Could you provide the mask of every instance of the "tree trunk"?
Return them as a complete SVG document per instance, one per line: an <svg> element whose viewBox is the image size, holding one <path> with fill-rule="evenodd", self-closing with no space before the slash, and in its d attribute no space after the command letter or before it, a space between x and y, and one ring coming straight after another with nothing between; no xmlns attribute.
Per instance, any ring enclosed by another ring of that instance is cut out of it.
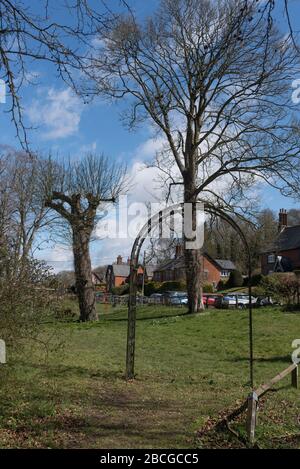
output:
<svg viewBox="0 0 300 469"><path fill-rule="evenodd" d="M185 249L186 282L187 286L188 301L189 313L192 314L204 309L202 297L202 272L201 249Z"/></svg>
<svg viewBox="0 0 300 469"><path fill-rule="evenodd" d="M80 315L80 320L82 322L95 320L97 319L97 315L95 307L95 295L94 286L92 282L92 272L90 255L89 250L89 237L84 230L77 229L77 227L73 227L73 244L74 264L76 284L76 289L79 303Z"/></svg>
<svg viewBox="0 0 300 469"><path fill-rule="evenodd" d="M187 241L191 241L185 234L184 238L185 242L185 247L184 251L185 263L186 278L189 313L192 314L204 309L202 294L202 282L203 274L202 276L203 269L201 255L201 249L187 249L186 244ZM195 191L195 187L193 175L189 177L184 178L184 203L193 203L192 218L192 228L195 232L197 227L196 212L196 199L193 195Z"/></svg>

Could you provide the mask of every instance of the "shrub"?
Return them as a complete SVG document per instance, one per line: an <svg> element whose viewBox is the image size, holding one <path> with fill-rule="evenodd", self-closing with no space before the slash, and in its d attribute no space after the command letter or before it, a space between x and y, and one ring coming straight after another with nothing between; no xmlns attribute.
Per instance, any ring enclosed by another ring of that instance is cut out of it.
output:
<svg viewBox="0 0 300 469"><path fill-rule="evenodd" d="M124 295L129 294L129 284L125 284L117 287L112 288L112 294L115 295L121 296Z"/></svg>
<svg viewBox="0 0 300 469"><path fill-rule="evenodd" d="M212 284L204 284L203 287L203 292L206 293L212 293L214 292L214 288Z"/></svg>
<svg viewBox="0 0 300 469"><path fill-rule="evenodd" d="M251 280L251 286L259 286L261 283L263 279L263 275L259 273L260 274L256 274L252 275ZM244 279L243 286L249 286L249 277L247 277Z"/></svg>
<svg viewBox="0 0 300 469"><path fill-rule="evenodd" d="M238 270L233 270L230 274L229 278L226 284L226 287L229 288L239 287L243 286L243 282L244 282L242 275Z"/></svg>
<svg viewBox="0 0 300 469"><path fill-rule="evenodd" d="M53 321L55 312L58 302L53 285L53 277L47 266L42 262L32 259L20 260L15 258L8 252L1 257L0 268L0 321L1 339L5 340L8 347L12 347L17 350L29 340L33 343L39 343L48 348L56 339L55 335L44 333L42 325L46 322Z"/></svg>
<svg viewBox="0 0 300 469"><path fill-rule="evenodd" d="M166 281L162 283L158 290L159 293L163 293L167 291L186 291L186 283L182 281Z"/></svg>
<svg viewBox="0 0 300 469"><path fill-rule="evenodd" d="M161 286L161 283L155 282L147 282L144 287L144 292L145 296L149 296L154 293L157 293L159 290Z"/></svg>
<svg viewBox="0 0 300 469"><path fill-rule="evenodd" d="M272 297L275 301L282 302L289 304L294 304L297 300L297 296L299 285L297 277L294 273L273 273L263 278L262 282L258 288L262 295Z"/></svg>
<svg viewBox="0 0 300 469"><path fill-rule="evenodd" d="M220 280L217 286L217 290L219 291L224 290L226 286L226 282L225 282L222 280Z"/></svg>

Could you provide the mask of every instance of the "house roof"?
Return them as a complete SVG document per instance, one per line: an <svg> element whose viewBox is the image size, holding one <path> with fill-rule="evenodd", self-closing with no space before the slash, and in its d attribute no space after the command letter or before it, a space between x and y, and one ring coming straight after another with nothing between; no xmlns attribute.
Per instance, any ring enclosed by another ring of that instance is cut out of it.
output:
<svg viewBox="0 0 300 469"><path fill-rule="evenodd" d="M175 259L171 260L170 260L163 264L157 267L156 271L161 271L177 269L181 268L185 268L184 256L181 256ZM220 259L214 259L210 257L206 252L203 256L206 256L210 261L214 263L218 266L220 270L235 270L236 268L235 264L230 260Z"/></svg>
<svg viewBox="0 0 300 469"><path fill-rule="evenodd" d="M101 282L105 281L105 276L107 269L107 265L103 265L105 266L99 266L94 269L93 268L93 273L99 280Z"/></svg>
<svg viewBox="0 0 300 469"><path fill-rule="evenodd" d="M215 263L219 265L220 266L222 270L235 270L236 268L235 264L230 260L220 259L213 259Z"/></svg>
<svg viewBox="0 0 300 469"><path fill-rule="evenodd" d="M115 276L126 277L126 279L129 275L130 273L130 265L128 264L112 264L112 265L108 267L111 267ZM156 265L146 265L146 272L148 276L153 276L153 272L159 267Z"/></svg>
<svg viewBox="0 0 300 469"><path fill-rule="evenodd" d="M100 283L102 283L102 278L94 271L93 270L92 274L96 280Z"/></svg>
<svg viewBox="0 0 300 469"><path fill-rule="evenodd" d="M294 225L296 226L285 227L279 234L274 242L266 248L265 252L280 251L290 250L300 248L300 225Z"/></svg>
<svg viewBox="0 0 300 469"><path fill-rule="evenodd" d="M153 265L149 264L150 265L146 265L146 274L149 276L153 276L154 271L156 271L158 267L157 265Z"/></svg>
<svg viewBox="0 0 300 469"><path fill-rule="evenodd" d="M130 272L130 266L127 264L113 264L111 265L113 272L113 274L116 276L123 277L127 278L129 276Z"/></svg>
<svg viewBox="0 0 300 469"><path fill-rule="evenodd" d="M184 268L185 265L183 256L180 256L180 257L166 261L166 262L156 267L158 268L154 269L157 271L163 271L173 269Z"/></svg>

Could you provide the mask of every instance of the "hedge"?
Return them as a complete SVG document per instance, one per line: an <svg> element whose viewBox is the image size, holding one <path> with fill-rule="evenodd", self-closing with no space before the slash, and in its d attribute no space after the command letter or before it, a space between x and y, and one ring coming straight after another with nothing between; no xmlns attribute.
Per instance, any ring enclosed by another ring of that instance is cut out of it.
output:
<svg viewBox="0 0 300 469"><path fill-rule="evenodd" d="M242 274L237 270L233 270L230 274L229 278L226 284L226 288L230 288L239 287L243 286L244 280Z"/></svg>

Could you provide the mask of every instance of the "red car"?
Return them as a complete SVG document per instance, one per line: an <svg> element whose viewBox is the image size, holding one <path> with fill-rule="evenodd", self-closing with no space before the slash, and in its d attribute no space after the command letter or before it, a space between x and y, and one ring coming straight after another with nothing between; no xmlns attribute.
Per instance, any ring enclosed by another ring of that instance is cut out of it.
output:
<svg viewBox="0 0 300 469"><path fill-rule="evenodd" d="M217 298L218 298L223 295L212 294L204 293L203 296L203 303L204 305L209 307L210 306L215 306L215 302Z"/></svg>

